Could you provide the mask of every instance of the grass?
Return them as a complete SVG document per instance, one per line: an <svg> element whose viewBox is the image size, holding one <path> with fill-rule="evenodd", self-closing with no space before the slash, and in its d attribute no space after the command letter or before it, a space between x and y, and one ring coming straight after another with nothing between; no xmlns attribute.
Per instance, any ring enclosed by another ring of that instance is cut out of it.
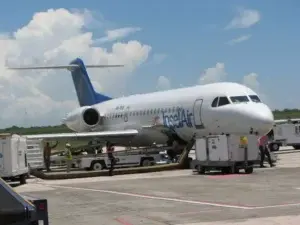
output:
<svg viewBox="0 0 300 225"><path fill-rule="evenodd" d="M8 128L2 129L0 129L0 133L14 133L22 135L31 134L39 134L52 133L73 132L64 125L58 125L56 126L32 127L28 128L13 126ZM274 110L273 112L275 120L276 119L287 119L288 117L293 118L300 118L300 109L286 109L282 110ZM71 142L72 146L77 146L86 144L87 143L82 141L76 140L75 142L75 140ZM64 140L63 142L59 142L58 146L54 149L60 150L63 150L66 142ZM55 143L54 141L53 144Z"/></svg>

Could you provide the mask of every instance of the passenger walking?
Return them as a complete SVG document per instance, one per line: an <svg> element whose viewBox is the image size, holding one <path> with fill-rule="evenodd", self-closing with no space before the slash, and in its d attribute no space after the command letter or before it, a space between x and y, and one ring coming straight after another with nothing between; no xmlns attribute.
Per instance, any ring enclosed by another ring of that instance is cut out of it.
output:
<svg viewBox="0 0 300 225"><path fill-rule="evenodd" d="M65 154L66 161L67 167L67 173L69 173L71 169L72 163L72 158L71 145L68 143L66 143Z"/></svg>
<svg viewBox="0 0 300 225"><path fill-rule="evenodd" d="M47 172L48 172L52 171L50 169L51 159L50 161L51 157L51 150L57 146L58 144L58 142L52 146L50 146L49 142L46 142L46 145L44 147L44 162Z"/></svg>
<svg viewBox="0 0 300 225"><path fill-rule="evenodd" d="M106 146L107 150L108 157L110 161L110 163L109 176L113 176L113 172L115 161L115 159L113 155L114 149L113 143L112 145L110 142L107 142Z"/></svg>
<svg viewBox="0 0 300 225"><path fill-rule="evenodd" d="M258 143L260 152L260 166L261 168L266 167L262 164L264 164L265 155L267 156L269 164L270 164L270 167L273 167L274 166L271 159L270 153L268 147L268 137L269 136L265 135L263 136L258 139Z"/></svg>

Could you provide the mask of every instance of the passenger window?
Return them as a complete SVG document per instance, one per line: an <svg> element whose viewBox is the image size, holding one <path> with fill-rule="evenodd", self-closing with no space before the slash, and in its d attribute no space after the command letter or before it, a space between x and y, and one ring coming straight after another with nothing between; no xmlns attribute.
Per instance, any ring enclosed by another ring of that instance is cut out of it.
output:
<svg viewBox="0 0 300 225"><path fill-rule="evenodd" d="M216 97L213 101L211 105L213 107L217 107L218 103L218 101L219 97Z"/></svg>
<svg viewBox="0 0 300 225"><path fill-rule="evenodd" d="M218 106L222 106L225 105L230 104L230 103L227 97L219 97L219 99Z"/></svg>

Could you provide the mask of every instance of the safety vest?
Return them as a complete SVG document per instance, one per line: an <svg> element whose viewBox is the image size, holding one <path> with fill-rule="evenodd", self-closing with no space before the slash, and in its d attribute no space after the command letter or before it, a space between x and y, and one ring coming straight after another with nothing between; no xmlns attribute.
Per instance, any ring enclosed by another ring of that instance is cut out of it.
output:
<svg viewBox="0 0 300 225"><path fill-rule="evenodd" d="M72 160L72 153L70 149L66 149L66 156L65 156L67 160Z"/></svg>

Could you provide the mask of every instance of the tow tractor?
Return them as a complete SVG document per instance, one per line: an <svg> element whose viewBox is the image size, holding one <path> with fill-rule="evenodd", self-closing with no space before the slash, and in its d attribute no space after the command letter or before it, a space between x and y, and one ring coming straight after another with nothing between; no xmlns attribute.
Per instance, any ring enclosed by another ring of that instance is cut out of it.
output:
<svg viewBox="0 0 300 225"><path fill-rule="evenodd" d="M172 147L154 147L152 148L145 148L133 149L122 151L117 151L113 154L116 160L115 168L135 167L140 166L149 166L157 164L167 163L164 151ZM99 154L95 154L83 155L77 158L76 163L79 168L89 170L101 170L109 168L111 163L106 153L101 153Z"/></svg>

